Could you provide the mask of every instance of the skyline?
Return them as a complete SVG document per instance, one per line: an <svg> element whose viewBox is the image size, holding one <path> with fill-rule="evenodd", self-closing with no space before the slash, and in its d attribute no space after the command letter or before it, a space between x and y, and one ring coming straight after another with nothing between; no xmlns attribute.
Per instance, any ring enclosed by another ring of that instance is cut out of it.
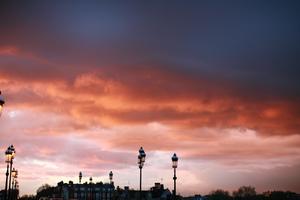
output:
<svg viewBox="0 0 300 200"><path fill-rule="evenodd" d="M14 166L18 169L21 194L34 193L37 188L45 183L54 185L60 181L78 180L79 171L95 180L108 181L108 172L113 171L116 185L138 188L139 175L137 161L138 150L142 145L148 155L143 170L143 188L149 188L156 182L162 182L167 188L172 188L172 166L171 157L175 152L179 158L177 173L177 189L180 194L206 193L219 188L232 191L243 185L254 185L258 192L269 190L290 190L300 193L300 82L298 77L300 73L300 20L300 3L293 1L253 1L249 2L231 1L189 1L185 4L179 1L130 2L68 1L43 1L10 2L2 1L0 7L0 89L6 100L0 120L0 150L3 154L8 145L13 144L17 152ZM1 174L0 185L4 187L5 167L4 157L0 165Z"/></svg>

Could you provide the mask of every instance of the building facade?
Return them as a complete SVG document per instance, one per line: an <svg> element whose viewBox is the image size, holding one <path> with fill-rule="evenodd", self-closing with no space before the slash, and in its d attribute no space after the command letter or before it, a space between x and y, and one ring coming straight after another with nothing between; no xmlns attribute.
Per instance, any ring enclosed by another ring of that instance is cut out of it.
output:
<svg viewBox="0 0 300 200"><path fill-rule="evenodd" d="M114 188L114 184L104 183L101 182L97 183L92 183L74 184L70 181L69 183L59 182L56 187L53 188L52 196L51 194L48 198L54 200L85 200L112 200L113 198Z"/></svg>
<svg viewBox="0 0 300 200"><path fill-rule="evenodd" d="M92 183L74 184L71 180L69 183L59 182L56 187L52 187L44 189L37 195L39 200L140 200L140 195L142 200L170 200L172 196L170 191L168 189L164 189L163 185L159 183L155 183L154 187L149 190L140 192L141 191L130 189L127 185L123 190L119 187L115 188L114 183L101 183L103 182L96 183Z"/></svg>

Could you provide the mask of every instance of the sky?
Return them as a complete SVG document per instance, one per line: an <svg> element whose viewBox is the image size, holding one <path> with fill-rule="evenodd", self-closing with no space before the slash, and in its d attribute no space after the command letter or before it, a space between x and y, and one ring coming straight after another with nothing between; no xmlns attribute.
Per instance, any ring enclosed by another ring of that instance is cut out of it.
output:
<svg viewBox="0 0 300 200"><path fill-rule="evenodd" d="M4 162L4 152L9 145L14 144L17 153L13 165L19 170L20 194L34 194L39 186L46 183L53 185L62 180L78 182L78 173L82 170L84 183L92 176L95 182L108 182L108 171L113 171L115 185L139 189L139 171L137 163L138 149L143 146L147 155L143 171L143 189L148 189L159 181L169 188L173 187L171 157L175 151L179 157L177 173L177 192L182 195L205 194L219 188L232 191L243 185L255 186L258 193L268 190L289 190L300 193L300 56L300 3L296 1L233 1L167 1L47 1L0 1L0 89L6 101L0 120L0 150L3 154L3 160L0 164L1 175L0 188L4 188L6 166Z"/></svg>

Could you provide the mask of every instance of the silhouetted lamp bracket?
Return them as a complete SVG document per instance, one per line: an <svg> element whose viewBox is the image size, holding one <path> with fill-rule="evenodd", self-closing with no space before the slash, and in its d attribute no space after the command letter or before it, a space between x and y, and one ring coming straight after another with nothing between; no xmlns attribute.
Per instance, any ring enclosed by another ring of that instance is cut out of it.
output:
<svg viewBox="0 0 300 200"><path fill-rule="evenodd" d="M174 169L177 168L178 164L178 158L175 152L174 155L172 157L172 166Z"/></svg>
<svg viewBox="0 0 300 200"><path fill-rule="evenodd" d="M5 103L4 98L1 93L1 90L0 92L0 117L1 115L3 106Z"/></svg>

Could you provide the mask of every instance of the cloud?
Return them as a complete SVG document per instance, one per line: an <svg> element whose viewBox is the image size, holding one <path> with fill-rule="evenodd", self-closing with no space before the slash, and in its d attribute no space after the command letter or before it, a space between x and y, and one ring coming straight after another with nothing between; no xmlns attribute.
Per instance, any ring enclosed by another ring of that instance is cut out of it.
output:
<svg viewBox="0 0 300 200"><path fill-rule="evenodd" d="M299 122L300 110L297 97L293 98L285 98L270 94L263 94L263 90L254 91L235 86L233 82L206 77L199 77L189 73L172 70L168 67L155 66L151 67L145 66L128 67L120 66L104 67L100 69L95 67L91 72L76 71L67 79L62 78L73 68L52 64L41 67L40 59L34 59L30 56L25 57L37 67L25 67L22 58L18 55L6 63L1 64L5 67L0 70L2 90L8 90L7 97L14 106L26 107L68 114L80 123L95 124L99 123L105 126L111 126L115 124L141 124L155 121L174 126L188 128L207 127L236 128L240 127L256 130L259 134L272 135L282 135L299 134L300 126ZM16 68L8 63L17 61L21 59ZM54 70L59 68L59 71Z"/></svg>
<svg viewBox="0 0 300 200"><path fill-rule="evenodd" d="M116 185L139 188L139 170L137 164L137 150L143 145L147 155L143 175L143 189L149 188L156 182L163 182L168 188L172 188L171 155L175 152L179 155L178 180L178 192L185 195L199 193L204 194L218 188L234 190L243 185L254 185L260 193L265 190L292 190L299 192L300 131L299 78L299 29L299 4L289 2L268 4L263 2L250 3L218 4L211 2L191 2L183 5L175 0L172 4L165 2L111 4L100 2L85 4L78 2L66 3L30 2L15 4L1 2L0 11L0 88L6 100L0 120L0 151L4 152L8 145L14 144L18 153L13 165L19 170L21 194L32 193L42 184L47 183L54 185L60 180L77 182L79 170L83 172L85 182L91 175L94 181L108 181L108 171L113 170ZM0 161L0 169L4 173L6 169L5 163ZM4 179L0 179L0 185L4 185Z"/></svg>
<svg viewBox="0 0 300 200"><path fill-rule="evenodd" d="M242 183L239 178L246 173L256 175L258 171L265 170L267 180L271 179L267 170L294 168L299 162L299 108L297 97L284 97L271 93L264 94L264 89L247 88L225 79L203 75L198 75L160 64L132 66L120 65L99 67L92 65L86 68L78 66L66 66L46 59L20 48L9 46L1 49L0 85L6 100L5 108L1 120L1 148L3 152L7 144L13 143L19 151L15 163L22 172L20 178L22 183L30 183L33 188L26 188L26 192L32 192L32 189L47 181L52 184L62 179L66 181L77 179L77 171L83 171L88 176L103 177L110 170L116 171L121 185L126 185L130 176L136 169L136 151L141 145L146 149L149 171L153 175L145 183L150 187L156 180L157 168L162 169L165 174L169 173L169 156L175 151L180 155L181 169L185 177L195 177L191 184L187 178L181 179L182 192L191 193L197 191L197 187L206 188L203 192L208 191L218 185L211 170L201 175L185 163L196 166L203 163L200 167L206 169L213 165L212 169L228 171L227 176L237 177L229 189L234 189ZM297 181L285 182L294 189ZM154 160L162 158L167 159L158 163ZM168 180L167 175L159 174L163 179ZM42 169L39 175L32 172ZM171 187L172 182L166 181L167 186ZM139 184L132 180L132 187ZM267 183L259 188L267 188ZM203 182L210 182L206 186Z"/></svg>

